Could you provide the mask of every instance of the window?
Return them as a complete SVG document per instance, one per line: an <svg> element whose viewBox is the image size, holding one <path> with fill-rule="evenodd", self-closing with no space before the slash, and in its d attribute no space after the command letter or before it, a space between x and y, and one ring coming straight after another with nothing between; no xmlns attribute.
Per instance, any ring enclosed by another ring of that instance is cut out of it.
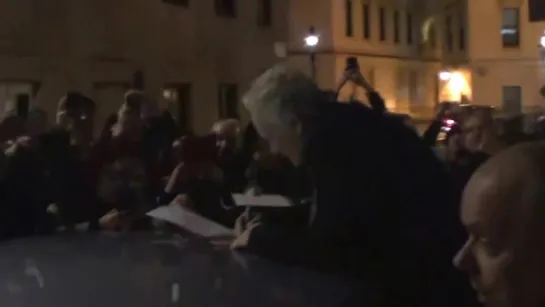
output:
<svg viewBox="0 0 545 307"><path fill-rule="evenodd" d="M447 51L451 52L453 49L453 42L452 23L452 18L449 16L447 16L445 22L445 31L446 31L445 35L446 39L446 43Z"/></svg>
<svg viewBox="0 0 545 307"><path fill-rule="evenodd" d="M395 43L399 43L400 39L400 31L399 26L400 28L399 17L399 11L395 10L393 13L394 32L394 41Z"/></svg>
<svg viewBox="0 0 545 307"><path fill-rule="evenodd" d="M259 0L258 3L258 25L265 27L271 26L272 24L272 0Z"/></svg>
<svg viewBox="0 0 545 307"><path fill-rule="evenodd" d="M370 11L369 4L365 3L364 3L362 8L363 26L363 36L366 40L371 38L371 24Z"/></svg>
<svg viewBox="0 0 545 307"><path fill-rule="evenodd" d="M215 9L217 16L224 17L228 17L232 18L236 17L236 9L235 0L215 0Z"/></svg>
<svg viewBox="0 0 545 307"><path fill-rule="evenodd" d="M413 42L413 18L411 13L407 13L406 20L406 26L407 44L412 44Z"/></svg>
<svg viewBox="0 0 545 307"><path fill-rule="evenodd" d="M16 111L17 107L17 96L22 95L32 97L34 92L32 83L0 82L0 109L2 113L7 112L12 112Z"/></svg>
<svg viewBox="0 0 545 307"><path fill-rule="evenodd" d="M502 37L502 42L504 47L519 47L520 41L520 31L519 8L504 8L503 11L502 27L500 32Z"/></svg>
<svg viewBox="0 0 545 307"><path fill-rule="evenodd" d="M176 122L179 129L182 134L186 134L191 131L192 123L192 89L191 84L168 84L163 90L163 98L167 101L169 109Z"/></svg>
<svg viewBox="0 0 545 307"><path fill-rule="evenodd" d="M218 109L219 117L224 119L227 118L234 118L239 119L238 108L238 89L236 84L220 84L218 90Z"/></svg>
<svg viewBox="0 0 545 307"><path fill-rule="evenodd" d="M437 33L435 25L431 25L429 31L428 36L429 34L429 44L432 49L435 49L437 45Z"/></svg>
<svg viewBox="0 0 545 307"><path fill-rule="evenodd" d="M459 35L458 40L459 38L459 48L461 51L465 50L466 37L465 36L465 20L462 14L460 14L459 19Z"/></svg>
<svg viewBox="0 0 545 307"><path fill-rule="evenodd" d="M161 0L165 3L182 7L188 7L189 5L189 0Z"/></svg>
<svg viewBox="0 0 545 307"><path fill-rule="evenodd" d="M529 21L532 22L536 22L545 21L545 1L541 0L529 0Z"/></svg>
<svg viewBox="0 0 545 307"><path fill-rule="evenodd" d="M504 114L509 116L520 115L522 112L522 90L520 86L504 86L502 89L502 107Z"/></svg>
<svg viewBox="0 0 545 307"><path fill-rule="evenodd" d="M386 19L385 13L385 9L382 7L380 7L379 10L379 37L380 41L385 41L386 39L386 22L385 17Z"/></svg>
<svg viewBox="0 0 545 307"><path fill-rule="evenodd" d="M353 25L352 6L353 4L351 0L345 0L345 15L346 13L345 20L345 34L348 38L353 36Z"/></svg>

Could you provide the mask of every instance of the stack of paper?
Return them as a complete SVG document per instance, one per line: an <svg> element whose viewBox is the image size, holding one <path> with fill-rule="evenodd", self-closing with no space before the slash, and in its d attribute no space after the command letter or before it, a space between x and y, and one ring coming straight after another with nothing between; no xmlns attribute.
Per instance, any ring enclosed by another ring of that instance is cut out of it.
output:
<svg viewBox="0 0 545 307"><path fill-rule="evenodd" d="M184 208L178 204L172 204L160 207L149 212L145 215L174 224L190 232L203 237L214 237L233 236L233 230L207 219L189 210Z"/></svg>

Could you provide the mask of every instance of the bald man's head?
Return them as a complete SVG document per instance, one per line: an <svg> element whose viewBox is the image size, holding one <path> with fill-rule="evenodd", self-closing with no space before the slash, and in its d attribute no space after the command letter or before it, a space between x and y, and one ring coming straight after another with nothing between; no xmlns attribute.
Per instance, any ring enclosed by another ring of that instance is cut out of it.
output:
<svg viewBox="0 0 545 307"><path fill-rule="evenodd" d="M519 145L504 151L491 159L475 172L464 192L461 208L461 220L470 235L468 241L455 258L455 265L469 273L472 284L479 293L479 297L487 306L500 307L538 307L545 303L545 152L545 142L537 142Z"/></svg>

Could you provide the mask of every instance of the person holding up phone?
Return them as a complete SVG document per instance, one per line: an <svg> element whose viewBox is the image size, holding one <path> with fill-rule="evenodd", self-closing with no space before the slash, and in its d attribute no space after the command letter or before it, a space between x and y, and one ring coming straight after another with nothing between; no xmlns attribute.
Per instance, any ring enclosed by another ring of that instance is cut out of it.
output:
<svg viewBox="0 0 545 307"><path fill-rule="evenodd" d="M368 97L368 100L373 109L374 110L380 113L386 113L386 107L382 98L376 94L375 90L368 80L364 77L360 70L360 66L356 57L348 57L346 61L346 67L338 86L336 91L338 99L339 94L343 87L347 85L350 81L354 86L350 100L353 101L354 100L356 88L359 87L363 89Z"/></svg>

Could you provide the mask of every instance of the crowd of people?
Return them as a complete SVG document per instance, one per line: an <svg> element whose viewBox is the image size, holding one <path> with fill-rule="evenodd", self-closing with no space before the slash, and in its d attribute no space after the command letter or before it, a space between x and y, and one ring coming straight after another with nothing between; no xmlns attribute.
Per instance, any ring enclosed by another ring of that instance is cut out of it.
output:
<svg viewBox="0 0 545 307"><path fill-rule="evenodd" d="M0 240L72 231L78 224L88 223L88 231L123 231L146 230L157 226L145 213L161 205L175 203L234 230L233 249L245 250L284 264L299 266L357 281L362 285L362 292L353 300L373 306L475 306L478 300L490 306L540 307L545 301L545 284L542 279L545 260L545 217L542 205L545 144L539 142L539 133L518 138L523 144L501 134L491 113L484 110L441 105L435 118L422 136L405 119L389 113L381 96L357 70L346 70L341 83L352 82L366 90L368 101L337 102L335 93L322 90L304 74L282 66L275 66L257 79L242 100L251 117L251 123L243 128L237 119L220 119L206 136L182 133L168 112L164 111L142 91L134 90L127 92L117 113L110 116L99 136L94 136L94 116L97 105L89 98L77 92L69 92L60 99L53 127L48 127L46 112L32 109L27 116L7 115L0 124ZM249 192L256 194L279 194L291 199L294 205L286 208L241 208L234 203L232 193ZM472 286L479 292L476 297L462 272L454 266L469 273ZM445 117L452 121L444 140L438 141L445 128Z"/></svg>

